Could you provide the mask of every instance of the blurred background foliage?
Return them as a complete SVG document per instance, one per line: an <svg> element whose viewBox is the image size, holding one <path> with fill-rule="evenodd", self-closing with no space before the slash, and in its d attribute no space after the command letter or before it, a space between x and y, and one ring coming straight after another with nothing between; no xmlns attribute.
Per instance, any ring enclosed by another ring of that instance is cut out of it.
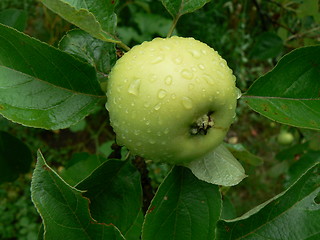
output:
<svg viewBox="0 0 320 240"><path fill-rule="evenodd" d="M296 48L320 43L320 23L319 0L216 0L207 4L201 9L193 13L182 16L174 33L181 36L196 38L217 50L227 61L237 78L237 85L244 93L255 79L273 68L281 56ZM279 125L251 111L240 98L237 111L238 115L226 138L230 146L243 148L243 153L239 158L249 176L240 184L231 188L221 188L225 202L224 217L229 218L237 216L281 192L294 177L296 169L303 168L311 161L319 161L319 154L313 154L320 150L320 132ZM99 106L93 114L69 129L55 131L27 128L10 122L0 117L0 130L8 132L28 145L35 159L36 150L40 148L50 165L61 174L71 162L76 162L80 159L92 159L92 153L104 157L120 155L124 156L127 151L114 144L114 135L107 121L108 116L104 106ZM36 239L40 219L30 199L30 188L32 165L29 173L23 174L13 182L0 184L0 239ZM158 36L165 37L171 25L171 16L167 13L159 0L121 0L117 8L118 20L118 35L129 47ZM21 27L25 33L55 46L66 32L75 27L47 9L36 0L0 0L0 22L8 21L8 9L19 9L24 23ZM147 162L148 176L154 191L169 170L169 165Z"/></svg>

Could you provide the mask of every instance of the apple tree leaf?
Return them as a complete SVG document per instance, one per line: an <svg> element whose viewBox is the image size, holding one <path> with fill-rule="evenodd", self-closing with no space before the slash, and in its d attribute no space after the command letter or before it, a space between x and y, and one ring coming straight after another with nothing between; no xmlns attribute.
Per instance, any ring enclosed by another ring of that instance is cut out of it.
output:
<svg viewBox="0 0 320 240"><path fill-rule="evenodd" d="M26 173L29 171L31 163L33 159L30 149L22 142L18 139L10 134L0 130L0 183L13 181L22 173Z"/></svg>
<svg viewBox="0 0 320 240"><path fill-rule="evenodd" d="M107 76L111 70L117 59L115 46L113 43L107 42L97 39L93 37L89 34L79 29L75 29L68 32L62 39L59 44L59 48L64 51L84 61L93 66L96 70L98 79L103 90L106 91L107 81Z"/></svg>
<svg viewBox="0 0 320 240"><path fill-rule="evenodd" d="M43 4L51 10L59 15L63 18L87 32L96 38L103 40L103 41L118 42L115 37L115 31L117 20L114 10L119 0L84 0L80 1L68 0L40 0Z"/></svg>
<svg viewBox="0 0 320 240"><path fill-rule="evenodd" d="M320 46L310 46L297 49L286 55L281 59L273 70L256 80L246 93L242 96L247 103L253 110L270 119L281 123L298 127L319 130L320 128L320 63Z"/></svg>
<svg viewBox="0 0 320 240"><path fill-rule="evenodd" d="M76 123L89 114L97 103L106 98L100 87L94 68L76 59L68 54L30 37L11 28L0 24L0 114L10 120L27 126L48 129L59 129L68 127Z"/></svg>
<svg viewBox="0 0 320 240"><path fill-rule="evenodd" d="M226 186L232 186L237 184L241 181L246 177L245 172L242 166L227 148L222 144L213 150L213 151L202 157L184 165L185 166L191 169L194 175L201 180L205 181L209 183L214 184Z"/></svg>
<svg viewBox="0 0 320 240"><path fill-rule="evenodd" d="M179 166L175 166L160 185L157 192L150 205L145 217L145 221L143 227L142 240L184 240L215 239L215 226L220 216L221 210L221 198L218 186L207 183L200 180L193 175L189 169Z"/></svg>
<svg viewBox="0 0 320 240"><path fill-rule="evenodd" d="M90 208L92 217L98 221L108 224L108 225L113 224L120 230L127 240L134 240L139 239L143 220L142 211L142 188L140 182L140 175L136 168L128 161L108 160L100 166L89 176L77 185L76 188L85 191L84 196L90 199Z"/></svg>
<svg viewBox="0 0 320 240"><path fill-rule="evenodd" d="M175 19L177 19L183 15L187 13L190 13L197 10L201 8L207 3L211 1L212 0L161 0L163 5L164 5L167 10L172 16Z"/></svg>
<svg viewBox="0 0 320 240"><path fill-rule="evenodd" d="M232 153L234 157L240 161L241 161L253 166L258 166L262 164L263 164L263 159L255 155L250 152L241 144L227 144L226 146L231 153Z"/></svg>
<svg viewBox="0 0 320 240"><path fill-rule="evenodd" d="M31 186L31 192L32 200L42 218L44 226L44 239L66 239L70 240L89 239L99 239L103 240L118 239L124 240L123 236L115 226L97 222L97 221L92 218L89 211L89 200L82 196L83 192L72 187L60 178L47 164L39 150L36 167L34 171Z"/></svg>
<svg viewBox="0 0 320 240"><path fill-rule="evenodd" d="M274 240L278 239L285 240L315 240L320 238L320 206L319 201L320 185L320 163L308 169L293 185L291 185L288 189L266 202L260 205L238 218L230 220L220 220L217 225L217 239L221 240L228 239L247 239L258 240L267 239Z"/></svg>
<svg viewBox="0 0 320 240"><path fill-rule="evenodd" d="M72 157L68 162L66 167L60 172L59 173L60 175L64 180L65 181L72 186L75 186L83 180L85 179L97 168L105 161L107 160L107 159L101 156L87 153L88 152L82 152L80 153L75 153Z"/></svg>
<svg viewBox="0 0 320 240"><path fill-rule="evenodd" d="M0 12L0 23L11 27L16 29L20 31L24 31L27 23L27 12L23 10L17 9L6 9Z"/></svg>

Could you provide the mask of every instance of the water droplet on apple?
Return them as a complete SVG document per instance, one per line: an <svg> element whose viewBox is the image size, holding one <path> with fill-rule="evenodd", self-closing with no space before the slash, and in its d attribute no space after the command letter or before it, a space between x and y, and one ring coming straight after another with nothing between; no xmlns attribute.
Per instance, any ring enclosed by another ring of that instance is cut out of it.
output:
<svg viewBox="0 0 320 240"><path fill-rule="evenodd" d="M193 105L193 104L192 100L188 97L183 97L182 100L182 105L187 109L192 109Z"/></svg>
<svg viewBox="0 0 320 240"><path fill-rule="evenodd" d="M153 64L155 64L159 63L164 60L164 57L160 55L161 56L157 56L153 58L150 62Z"/></svg>
<svg viewBox="0 0 320 240"><path fill-rule="evenodd" d="M201 57L201 53L197 50L191 49L193 50L189 50L189 51L193 57L198 59L199 58Z"/></svg>
<svg viewBox="0 0 320 240"><path fill-rule="evenodd" d="M145 123L147 126L150 125L150 121L146 120Z"/></svg>
<svg viewBox="0 0 320 240"><path fill-rule="evenodd" d="M172 83L173 78L171 77L173 76L169 75L165 77L165 82L167 85L171 85Z"/></svg>
<svg viewBox="0 0 320 240"><path fill-rule="evenodd" d="M203 77L208 84L213 85L215 84L215 82L213 78L209 75L208 74L204 74Z"/></svg>
<svg viewBox="0 0 320 240"><path fill-rule="evenodd" d="M202 51L201 49L202 54L206 55L207 53L207 52L204 48Z"/></svg>
<svg viewBox="0 0 320 240"><path fill-rule="evenodd" d="M241 98L242 94L240 89L238 88L236 88L237 99Z"/></svg>
<svg viewBox="0 0 320 240"><path fill-rule="evenodd" d="M158 97L159 99L163 99L167 94L166 90L162 89L160 89L158 93Z"/></svg>
<svg viewBox="0 0 320 240"><path fill-rule="evenodd" d="M167 128L164 130L164 134L168 134L169 133L169 129Z"/></svg>
<svg viewBox="0 0 320 240"><path fill-rule="evenodd" d="M194 88L194 84L189 84L188 86L189 90L195 89Z"/></svg>
<svg viewBox="0 0 320 240"><path fill-rule="evenodd" d="M182 70L181 74L183 78L190 80L193 78L193 73L190 71L186 69L185 69L183 70Z"/></svg>
<svg viewBox="0 0 320 240"><path fill-rule="evenodd" d="M206 69L204 68L206 67L202 64L199 64L198 67L202 70Z"/></svg>
<svg viewBox="0 0 320 240"><path fill-rule="evenodd" d="M129 93L137 96L138 95L139 95L141 80L139 79L137 79L133 81L130 85L128 89L128 91Z"/></svg>
<svg viewBox="0 0 320 240"><path fill-rule="evenodd" d="M161 103L159 103L153 108L157 111L161 108Z"/></svg>
<svg viewBox="0 0 320 240"><path fill-rule="evenodd" d="M140 130L134 130L134 135L138 136L140 134Z"/></svg>
<svg viewBox="0 0 320 240"><path fill-rule="evenodd" d="M155 144L157 142L155 140L151 139L149 141L150 144Z"/></svg>
<svg viewBox="0 0 320 240"><path fill-rule="evenodd" d="M154 74L152 75L151 76L149 80L151 81L149 82L155 82L157 80L157 76Z"/></svg>
<svg viewBox="0 0 320 240"><path fill-rule="evenodd" d="M172 94L171 97L172 99L176 99L176 95L174 94Z"/></svg>
<svg viewBox="0 0 320 240"><path fill-rule="evenodd" d="M181 64L182 62L182 58L180 57L176 57L175 59L174 57L174 62L177 64Z"/></svg>

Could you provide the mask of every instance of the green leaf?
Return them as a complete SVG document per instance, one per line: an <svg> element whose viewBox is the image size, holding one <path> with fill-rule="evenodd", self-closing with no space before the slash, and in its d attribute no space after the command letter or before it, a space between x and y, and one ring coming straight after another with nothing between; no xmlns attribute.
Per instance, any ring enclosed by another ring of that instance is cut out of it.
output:
<svg viewBox="0 0 320 240"><path fill-rule="evenodd" d="M120 232L115 226L97 222L97 221L92 218L89 212L89 201L82 196L82 192L72 187L62 180L46 163L41 153L39 151L36 167L33 176L31 186L31 192L32 200L43 220L44 228L44 239L66 239L70 240L101 239L109 240L112 239L124 239Z"/></svg>
<svg viewBox="0 0 320 240"><path fill-rule="evenodd" d="M161 0L163 5L164 5L168 12L176 19L183 15L187 13L190 13L197 10L198 9L202 8L205 4L211 1L212 0Z"/></svg>
<svg viewBox="0 0 320 240"><path fill-rule="evenodd" d="M94 68L82 62L77 60L68 54L36 40L28 36L13 29L0 24L0 114L12 121L20 123L27 126L49 129L55 129L66 128L82 119L92 111L97 103L105 97L96 78L96 73Z"/></svg>
<svg viewBox="0 0 320 240"><path fill-rule="evenodd" d="M225 240L226 239L247 239L258 240L267 239L274 240L272 239L290 240L319 239L320 233L320 205L315 200L320 191L320 163L306 171L290 188L275 197L253 209L237 219L229 220L220 220L217 225L217 239Z"/></svg>
<svg viewBox="0 0 320 240"><path fill-rule="evenodd" d="M127 240L131 239L134 240L139 239L143 219L141 215L142 201L142 190L140 182L140 175L136 168L128 161L109 160L96 169L90 176L79 184L77 188L85 191L84 196L90 199L91 216L99 222L103 222L109 225L115 225L120 230Z"/></svg>
<svg viewBox="0 0 320 240"><path fill-rule="evenodd" d="M64 180L65 181L69 184L73 186L77 185L79 183L86 178L107 159L104 158L97 155L91 155L85 152L81 153L76 153L73 155L65 169L62 170L60 174Z"/></svg>
<svg viewBox="0 0 320 240"><path fill-rule="evenodd" d="M318 163L320 163L320 151L314 151L316 152L310 151L312 152L308 152L302 156L299 160L294 162L295 163L291 165L287 174L286 182L285 186L289 186L293 184L299 177L311 167Z"/></svg>
<svg viewBox="0 0 320 240"><path fill-rule="evenodd" d="M237 184L241 181L246 177L244 170L240 163L239 163L225 146L222 144L211 152L203 157L200 158L184 165L190 169L196 177L200 179L209 183L226 186L232 186Z"/></svg>
<svg viewBox="0 0 320 240"><path fill-rule="evenodd" d="M175 166L172 170L161 184L146 214L142 236L142 240L186 240L207 240L215 239L215 225L220 216L221 210L221 198L218 186L201 181L194 176L188 168Z"/></svg>
<svg viewBox="0 0 320 240"><path fill-rule="evenodd" d="M263 160L259 157L251 153L241 144L228 144L226 145L228 149L233 155L236 159L237 159L253 166L258 166L262 164L263 164Z"/></svg>
<svg viewBox="0 0 320 240"><path fill-rule="evenodd" d="M264 116L281 123L298 127L314 129L320 130L320 81L320 73L319 69L320 63L320 46L314 46L310 47L306 47L295 50L283 57L272 71L256 80L243 97L251 108Z"/></svg>
<svg viewBox="0 0 320 240"><path fill-rule="evenodd" d="M283 44L282 40L279 36L274 33L270 32L264 32L264 33L258 36L254 45L250 52L250 57L254 59L265 60L270 58L274 58L280 55L283 49Z"/></svg>
<svg viewBox="0 0 320 240"><path fill-rule="evenodd" d="M22 173L26 173L29 171L32 160L32 155L30 149L22 142L18 139L11 135L5 132L0 131L0 183L8 181L8 182L13 181Z"/></svg>
<svg viewBox="0 0 320 240"><path fill-rule="evenodd" d="M115 29L117 21L117 18L114 10L119 1L120 0L84 0L80 1L68 0L40 0L44 5L54 12L58 14L63 18L87 32L94 37L104 41L119 42L115 37Z"/></svg>
<svg viewBox="0 0 320 240"><path fill-rule="evenodd" d="M27 15L26 11L21 10L17 9L6 9L0 12L0 23L14 28L20 31L24 31L25 28L27 23Z"/></svg>
<svg viewBox="0 0 320 240"><path fill-rule="evenodd" d="M79 29L75 29L68 32L59 43L59 48L64 51L88 63L93 66L96 70L98 75L97 76L100 81L100 83L104 82L105 84L107 81L107 75L111 70L117 59L115 45L112 43L108 43L100 40L93 37L89 34Z"/></svg>

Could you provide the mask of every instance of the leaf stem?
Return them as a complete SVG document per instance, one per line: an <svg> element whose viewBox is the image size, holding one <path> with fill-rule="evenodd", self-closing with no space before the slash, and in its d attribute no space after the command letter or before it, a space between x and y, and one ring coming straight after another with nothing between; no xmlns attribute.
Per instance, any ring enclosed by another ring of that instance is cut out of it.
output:
<svg viewBox="0 0 320 240"><path fill-rule="evenodd" d="M171 37L176 26L179 19L181 15L177 15L173 20L172 24L167 35L167 38Z"/></svg>
<svg viewBox="0 0 320 240"><path fill-rule="evenodd" d="M131 48L124 43L120 41L116 43L118 44L117 45L126 51L130 51Z"/></svg>

